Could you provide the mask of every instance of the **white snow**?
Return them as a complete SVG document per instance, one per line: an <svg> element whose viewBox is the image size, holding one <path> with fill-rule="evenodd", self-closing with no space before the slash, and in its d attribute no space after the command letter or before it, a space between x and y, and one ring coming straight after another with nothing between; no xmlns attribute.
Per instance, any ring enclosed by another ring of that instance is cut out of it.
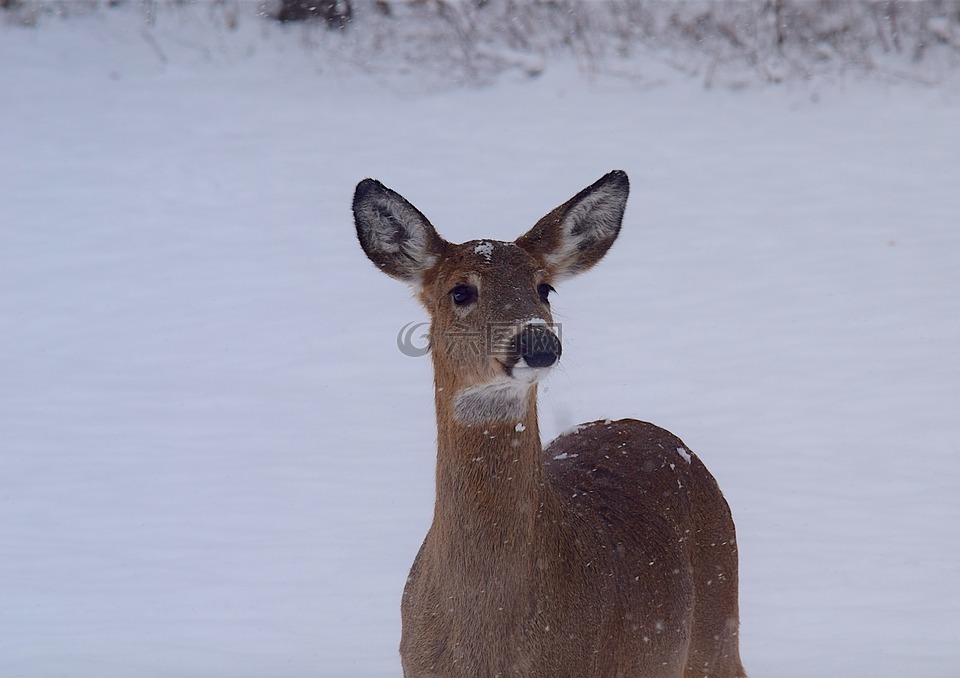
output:
<svg viewBox="0 0 960 678"><path fill-rule="evenodd" d="M586 424L576 424L565 429L559 433L557 437L562 436L572 435L576 435L580 433L585 427L586 429ZM543 404L541 402L540 408L542 413L543 408Z"/></svg>
<svg viewBox="0 0 960 678"><path fill-rule="evenodd" d="M552 208L615 167L630 172L632 191L619 240L595 270L563 285L551 306L564 331L564 356L540 407L544 438L606 412L653 421L682 437L718 478L736 516L741 562L742 655L752 677L814 675L946 678L960 667L960 454L960 221L960 99L954 90L857 82L724 92L682 82L631 84L556 66L535 80L507 80L481 90L416 91L415 76L380 79L328 65L292 28L217 35L205 46L178 39L175 22L146 36L135 13L117 12L23 28L0 25L0 572L0 675L37 678L398 676L399 603L405 577L431 519L435 431L430 358L410 359L396 349L397 331L425 315L402 285L374 269L357 244L349 208L354 187L365 176L377 177L406 196L452 241L515 239Z"/></svg>
<svg viewBox="0 0 960 678"><path fill-rule="evenodd" d="M475 253L479 254L484 257L487 262L491 261L494 248L494 244L489 241L483 241L477 245L474 249Z"/></svg>
<svg viewBox="0 0 960 678"><path fill-rule="evenodd" d="M689 452L683 447L678 447L677 452L687 463L691 463L691 456Z"/></svg>

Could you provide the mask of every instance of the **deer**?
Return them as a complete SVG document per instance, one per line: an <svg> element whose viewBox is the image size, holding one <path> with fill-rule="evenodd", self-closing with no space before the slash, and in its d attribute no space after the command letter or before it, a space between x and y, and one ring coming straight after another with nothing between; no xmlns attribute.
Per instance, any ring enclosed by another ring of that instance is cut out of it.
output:
<svg viewBox="0 0 960 678"><path fill-rule="evenodd" d="M488 677L599 678L745 677L739 653L738 550L732 513L714 477L686 444L666 430L636 419L598 420L571 429L543 448L537 420L537 384L557 365L563 348L549 305L554 286L595 266L619 235L629 192L628 174L619 170L610 172L541 219L513 243L485 239L456 244L443 240L425 216L401 195L369 177L357 185L352 203L355 226L361 249L380 271L411 286L430 317L428 340L433 363L437 437L434 517L407 578L402 597L400 655L404 678L464 676Z"/></svg>

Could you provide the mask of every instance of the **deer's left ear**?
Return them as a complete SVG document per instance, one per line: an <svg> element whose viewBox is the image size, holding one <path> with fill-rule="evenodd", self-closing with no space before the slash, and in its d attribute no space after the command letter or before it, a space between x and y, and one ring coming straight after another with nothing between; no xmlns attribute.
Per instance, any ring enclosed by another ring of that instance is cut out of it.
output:
<svg viewBox="0 0 960 678"><path fill-rule="evenodd" d="M620 169L609 173L545 216L527 233L515 241L517 245L543 261L554 279L559 280L573 276L590 268L600 260L615 241L620 229L629 192L629 181L626 173Z"/></svg>

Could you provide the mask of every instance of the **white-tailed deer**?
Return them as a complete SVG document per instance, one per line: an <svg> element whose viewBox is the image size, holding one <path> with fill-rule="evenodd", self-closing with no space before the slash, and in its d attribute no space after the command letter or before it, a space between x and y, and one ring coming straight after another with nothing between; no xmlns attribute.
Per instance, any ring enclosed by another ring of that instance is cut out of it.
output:
<svg viewBox="0 0 960 678"><path fill-rule="evenodd" d="M536 407L537 383L561 357L561 342L553 328L548 296L558 282L593 267L618 236L629 190L627 174L614 170L544 217L527 233L512 243L481 239L456 245L442 239L422 213L397 193L369 178L358 184L352 204L359 241L368 257L384 272L413 286L431 316L430 343L434 366L437 425L436 500L433 523L414 562L403 594L401 656L406 678L430 676L580 678L745 677L739 656L737 546L731 512L713 476L681 440L655 425L635 420L595 421L560 436L544 450L541 446Z"/></svg>

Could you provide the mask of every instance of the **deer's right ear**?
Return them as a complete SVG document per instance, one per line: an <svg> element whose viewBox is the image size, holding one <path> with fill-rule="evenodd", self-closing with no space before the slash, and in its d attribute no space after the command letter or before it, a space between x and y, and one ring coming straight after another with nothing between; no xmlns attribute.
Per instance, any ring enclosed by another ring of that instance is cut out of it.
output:
<svg viewBox="0 0 960 678"><path fill-rule="evenodd" d="M365 253L376 266L389 275L412 285L421 284L424 273L435 265L446 246L446 242L441 238L423 214L399 194L373 179L368 178L358 183L353 200L353 211L358 238Z"/></svg>

